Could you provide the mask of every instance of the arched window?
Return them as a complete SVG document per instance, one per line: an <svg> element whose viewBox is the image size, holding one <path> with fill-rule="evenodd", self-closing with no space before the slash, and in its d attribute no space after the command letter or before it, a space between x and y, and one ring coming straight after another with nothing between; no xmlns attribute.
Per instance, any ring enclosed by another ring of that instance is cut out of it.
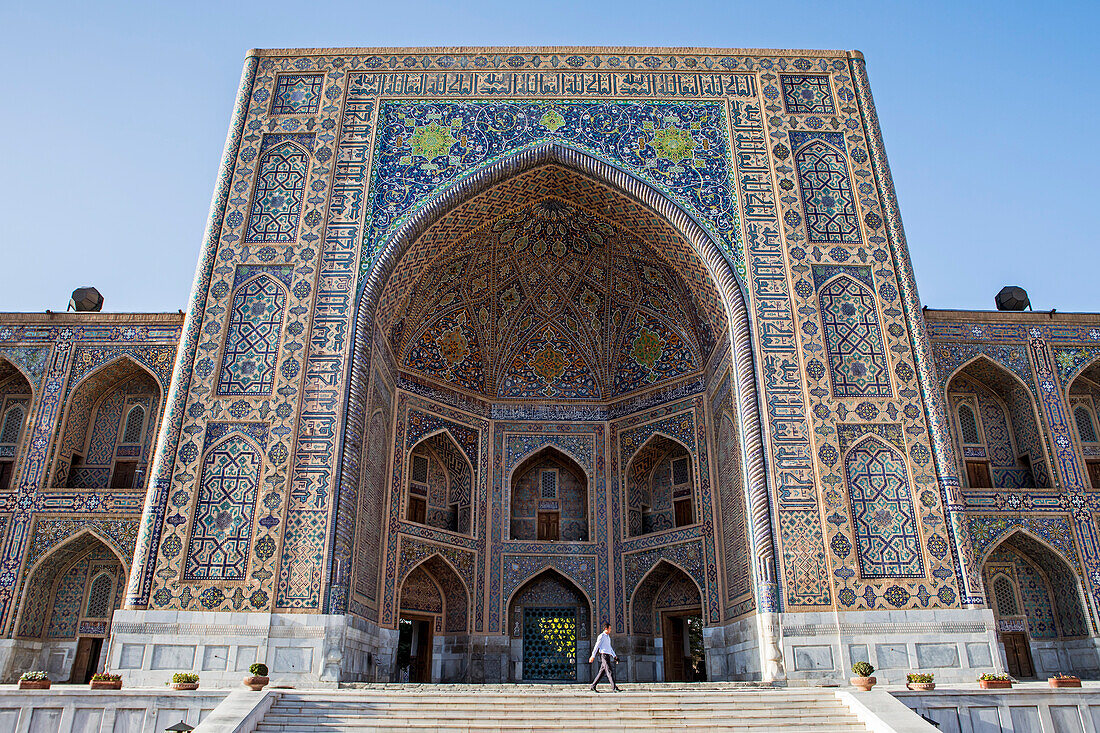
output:
<svg viewBox="0 0 1100 733"><path fill-rule="evenodd" d="M961 437L964 445L977 445L981 444L976 416L973 410L969 405L961 404L958 408L958 418Z"/></svg>
<svg viewBox="0 0 1100 733"><path fill-rule="evenodd" d="M14 405L7 410L4 416L2 427L0 427L0 445L13 445L17 443L20 435L25 415L25 411L23 405Z"/></svg>
<svg viewBox="0 0 1100 733"><path fill-rule="evenodd" d="M109 616L114 582L113 576L108 571L102 571L91 582L85 616L92 618L105 618Z"/></svg>
<svg viewBox="0 0 1100 733"><path fill-rule="evenodd" d="M121 443L125 445L141 444L142 440L145 417L145 408L139 404L132 407L127 416L123 433Z"/></svg>
<svg viewBox="0 0 1100 733"><path fill-rule="evenodd" d="M1082 442L1089 443L1093 443L1097 442L1097 435L1091 413L1088 408L1083 405L1079 405L1074 410L1074 416L1079 435Z"/></svg>
<svg viewBox="0 0 1100 733"><path fill-rule="evenodd" d="M999 615L1004 616L1012 616L1019 615L1019 610L1015 590L1012 581L1006 576L1002 574L997 576L993 583L993 591Z"/></svg>

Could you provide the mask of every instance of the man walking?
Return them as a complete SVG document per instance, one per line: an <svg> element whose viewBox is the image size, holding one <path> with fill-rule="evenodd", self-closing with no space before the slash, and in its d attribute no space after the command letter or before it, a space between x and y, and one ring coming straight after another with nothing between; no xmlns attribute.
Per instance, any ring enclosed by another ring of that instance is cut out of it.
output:
<svg viewBox="0 0 1100 733"><path fill-rule="evenodd" d="M593 692L598 692L597 685L603 676L606 675L614 693L620 691L615 682L611 667L612 660L617 661L617 657L612 646L610 636L611 624L604 622L603 631L598 637L589 662L592 663L598 654L600 661L600 669L590 687Z"/></svg>

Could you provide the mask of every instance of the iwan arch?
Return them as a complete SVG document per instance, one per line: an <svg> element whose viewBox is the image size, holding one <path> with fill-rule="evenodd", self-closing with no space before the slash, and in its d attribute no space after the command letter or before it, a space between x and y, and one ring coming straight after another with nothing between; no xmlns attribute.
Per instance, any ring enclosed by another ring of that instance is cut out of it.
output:
<svg viewBox="0 0 1100 733"><path fill-rule="evenodd" d="M142 314L3 315L0 327L0 408L22 416L0 427L5 562L19 588L51 567L36 593L84 614L55 634L25 590L0 597L6 675L47 661L74 678L105 664L135 683L159 683L175 669L196 668L207 682L232 684L251 661L265 661L279 680L301 685L356 681L570 681L584 678L597 625L611 621L630 680L758 679L793 682L844 679L852 662L868 658L889 681L919 667L948 682L995 669L1099 673L1092 555L1100 478L1097 412L1100 316L921 310L862 58L857 52L575 49L347 50L252 52L247 59L186 320ZM108 575L117 595L100 614ZM149 426L135 443L138 408Z"/></svg>

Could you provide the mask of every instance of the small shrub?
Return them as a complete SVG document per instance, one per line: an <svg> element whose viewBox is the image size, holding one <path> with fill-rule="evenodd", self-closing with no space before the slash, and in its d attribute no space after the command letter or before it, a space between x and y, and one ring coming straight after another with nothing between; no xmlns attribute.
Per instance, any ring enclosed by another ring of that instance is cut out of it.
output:
<svg viewBox="0 0 1100 733"><path fill-rule="evenodd" d="M199 683L199 675L191 672L178 672L173 674L172 679L172 683Z"/></svg>
<svg viewBox="0 0 1100 733"><path fill-rule="evenodd" d="M909 673L907 676L907 683L920 683L925 684L934 682L934 674L930 673Z"/></svg>
<svg viewBox="0 0 1100 733"><path fill-rule="evenodd" d="M249 668L250 675L261 677L267 677L269 672L267 665L260 663L253 663Z"/></svg>
<svg viewBox="0 0 1100 733"><path fill-rule="evenodd" d="M861 662L857 662L852 665L852 672L859 677L869 677L874 673L875 669L870 663L862 661Z"/></svg>
<svg viewBox="0 0 1100 733"><path fill-rule="evenodd" d="M997 673L984 673L977 679L980 681L1001 681L1010 682L1011 678L1010 675Z"/></svg>
<svg viewBox="0 0 1100 733"><path fill-rule="evenodd" d="M1053 679L1073 679L1075 680L1080 678L1076 675L1064 673L1058 673L1050 677Z"/></svg>
<svg viewBox="0 0 1100 733"><path fill-rule="evenodd" d="M101 682L120 682L122 678L121 674L116 674L104 672L96 673L91 677L92 681Z"/></svg>
<svg viewBox="0 0 1100 733"><path fill-rule="evenodd" d="M27 671L22 674L19 681L49 681L48 673L44 671Z"/></svg>

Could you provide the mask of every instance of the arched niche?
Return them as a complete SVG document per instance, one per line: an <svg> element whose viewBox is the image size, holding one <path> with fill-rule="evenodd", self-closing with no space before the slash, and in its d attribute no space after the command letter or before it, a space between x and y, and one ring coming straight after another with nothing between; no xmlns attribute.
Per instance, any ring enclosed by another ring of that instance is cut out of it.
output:
<svg viewBox="0 0 1100 733"><path fill-rule="evenodd" d="M52 549L32 566L23 585L24 591L15 624L15 638L39 641L47 648L65 652L50 655L51 664L60 664L58 668L48 670L55 681L87 682L92 673L103 670L99 660L109 637L113 612L122 606L129 566L117 549L90 530L84 530Z"/></svg>
<svg viewBox="0 0 1100 733"><path fill-rule="evenodd" d="M635 651L633 660L634 677L640 681L661 681L672 682L703 681L707 679L702 629L705 622L702 612L702 595L698 585L685 571L667 560L660 560L646 575L635 589L630 602L632 647Z"/></svg>
<svg viewBox="0 0 1100 733"><path fill-rule="evenodd" d="M517 400L491 408L503 413L539 402L573 399L591 403L594 392L586 388L565 395L554 382L557 374L590 374L596 384L616 395L629 393L629 384L614 385L620 363L606 357L628 355L634 359L640 393L664 382L666 372L654 368L657 341L642 331L654 331L645 318L617 322L638 330L627 338L601 346L595 359L578 353L596 341L587 331L604 316L601 288L591 288L594 296L557 284L558 276L581 272L548 265L568 251L547 240L540 278L522 277L515 293L496 292L487 268L484 280L479 269L495 254L535 240L518 236L572 214L560 206L585 208L602 223L634 230L644 225L657 235L640 237L656 251L660 266L648 273L636 267L639 284L670 270L681 277L696 301L676 331L678 342L666 353L680 353L678 344L726 343L731 351L731 409L736 413L750 526L751 569L767 585L774 581L774 552L750 325L743 287L718 242L666 193L650 183L585 151L553 141L518 150L474 171L422 200L376 248L377 258L364 279L357 305L350 394L354 400L371 380L371 356L381 333L399 371L408 368L407 382L423 384L428 373L442 376L447 388L480 400ZM520 329L506 332L517 346L500 349L491 336L499 331L500 315L521 296L559 310L516 321ZM362 444L366 413L349 419L340 475L340 492L354 492L360 477L357 455L346 447ZM448 262L448 247L475 230L497 237L493 249L456 252ZM709 323L713 339L695 338L685 324L702 319ZM521 208L532 215L521 222L512 222L511 215ZM597 313L590 318L575 317L577 305ZM529 370L516 369L518 356L528 357ZM433 290L424 283L436 286L428 298L412 297L414 292ZM366 411L367 404L353 405L348 409ZM562 331L576 329L584 339ZM487 348L500 352L486 359ZM501 458L489 454L490 466ZM429 269L439 277L424 278ZM609 398L600 390L598 402Z"/></svg>
<svg viewBox="0 0 1100 733"><path fill-rule="evenodd" d="M1019 488L1052 486L1048 461L1032 393L1019 377L991 359L981 355L957 370L948 381L946 392L950 419L961 463L961 479L968 488Z"/></svg>
<svg viewBox="0 0 1100 733"><path fill-rule="evenodd" d="M1090 647L1088 617L1077 573L1062 555L1041 539L1022 529L1007 535L988 552L982 564L983 581L989 593L990 604L997 622L997 631L1010 675L1027 678L1070 669L1093 673L1097 667L1094 650ZM1083 651L1091 655L1092 663L1080 669Z"/></svg>
<svg viewBox="0 0 1100 733"><path fill-rule="evenodd" d="M695 459L690 450L680 442L661 434L653 434L633 456L626 467L626 487L628 532L631 537L692 525L698 521L697 496L695 474Z"/></svg>
<svg viewBox="0 0 1100 733"><path fill-rule="evenodd" d="M578 586L556 570L547 568L534 576L517 589L508 602L509 633L513 641L513 659L517 664L515 679L535 681L577 681L580 665L588 659L584 656L590 645L588 638L591 629L589 600Z"/></svg>
<svg viewBox="0 0 1100 733"><path fill-rule="evenodd" d="M441 556L437 554L424 560L408 572L400 586L398 622L398 645L395 663L395 682L440 682L463 681L468 662L466 654L456 650L455 645L442 643L445 637L465 636L469 629L470 596L465 584L454 568Z"/></svg>
<svg viewBox="0 0 1100 733"><path fill-rule="evenodd" d="M70 392L54 460L53 486L72 488L143 488L154 441L162 394L158 381L146 367L127 357L121 357L90 373Z"/></svg>
<svg viewBox="0 0 1100 733"><path fill-rule="evenodd" d="M9 489L15 486L17 464L21 454L21 448L27 435L30 410L33 398L33 391L30 383L26 377L14 364L0 357L0 490Z"/></svg>
<svg viewBox="0 0 1100 733"><path fill-rule="evenodd" d="M1100 359L1087 365L1076 374L1069 383L1067 391L1072 430L1077 440L1084 462L1086 485L1093 489L1100 489Z"/></svg>
<svg viewBox="0 0 1100 733"><path fill-rule="evenodd" d="M564 452L552 446L545 446L524 459L512 472L510 486L510 539L546 542L586 542L589 538L589 495L587 474L579 464Z"/></svg>
<svg viewBox="0 0 1100 733"><path fill-rule="evenodd" d="M471 533L472 521L472 469L465 455L448 432L442 431L422 440L413 447L408 457L404 515L406 521L467 535Z"/></svg>

